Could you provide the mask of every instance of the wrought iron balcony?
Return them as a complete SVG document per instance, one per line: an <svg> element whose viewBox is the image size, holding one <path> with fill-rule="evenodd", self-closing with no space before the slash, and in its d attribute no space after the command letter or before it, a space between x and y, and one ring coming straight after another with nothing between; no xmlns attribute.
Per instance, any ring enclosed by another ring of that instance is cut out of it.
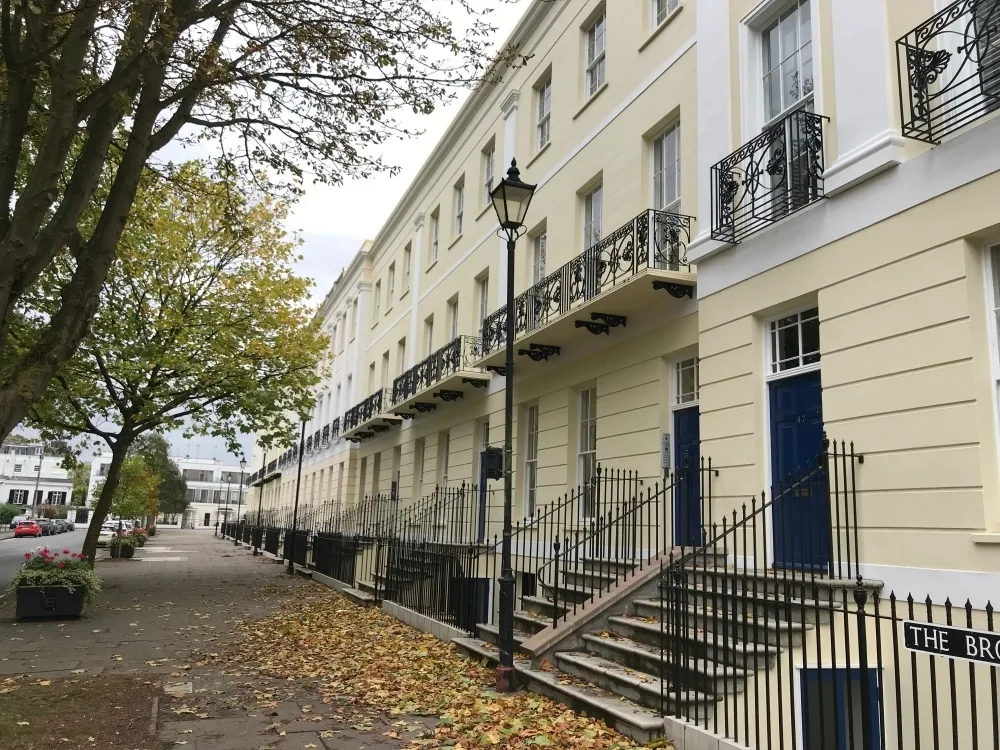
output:
<svg viewBox="0 0 1000 750"><path fill-rule="evenodd" d="M307 455L313 453L313 438L310 434L310 436L306 438L305 445L305 451Z"/></svg>
<svg viewBox="0 0 1000 750"><path fill-rule="evenodd" d="M897 60L899 79L902 132L904 136L933 144L968 124L1000 109L1000 3L996 0L956 0L897 41Z"/></svg>
<svg viewBox="0 0 1000 750"><path fill-rule="evenodd" d="M449 377L460 372L483 372L473 364L481 357L481 341L478 337L458 336L395 379L393 384L391 402L392 406L397 406L421 392L441 383Z"/></svg>
<svg viewBox="0 0 1000 750"><path fill-rule="evenodd" d="M736 243L824 197L823 121L829 118L799 109L777 122L711 168L712 212L711 238L730 243Z"/></svg>
<svg viewBox="0 0 1000 750"><path fill-rule="evenodd" d="M343 430L345 433L353 430L360 425L373 419L383 412L383 390L379 389L364 400L347 411L344 416L343 421Z"/></svg>
<svg viewBox="0 0 1000 750"><path fill-rule="evenodd" d="M687 245L690 239L692 217L663 211L646 210L528 289L514 300L514 331L515 339L542 327L572 312L575 308L650 269L674 271L690 269L687 259ZM506 338L506 305L486 318L482 327L482 358L502 348Z"/></svg>
<svg viewBox="0 0 1000 750"><path fill-rule="evenodd" d="M322 438L321 436L322 445L325 446L329 445L330 441L330 433L331 425L327 424L322 429Z"/></svg>
<svg viewBox="0 0 1000 750"><path fill-rule="evenodd" d="M331 439L337 439L340 434L340 426L341 420L339 416L338 418L333 421L330 426L331 430Z"/></svg>

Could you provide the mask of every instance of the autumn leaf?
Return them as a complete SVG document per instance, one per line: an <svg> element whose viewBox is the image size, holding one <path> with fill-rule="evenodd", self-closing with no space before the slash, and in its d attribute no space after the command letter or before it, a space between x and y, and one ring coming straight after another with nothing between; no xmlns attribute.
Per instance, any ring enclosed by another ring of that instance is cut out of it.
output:
<svg viewBox="0 0 1000 750"><path fill-rule="evenodd" d="M217 663L239 665L242 671L281 679L315 679L325 705L345 707L344 724L364 732L374 729L372 716L434 716L437 720L432 729L399 719L384 736L405 741L408 749L448 747L454 750L494 747L516 750L550 746L596 750L625 750L639 745L599 721L575 712L547 698L526 691L499 695L495 690L495 670L461 656L454 646L399 622L377 608L359 608L340 595L317 585L302 590L295 602L259 621L243 624L239 641L226 653L220 654Z"/></svg>

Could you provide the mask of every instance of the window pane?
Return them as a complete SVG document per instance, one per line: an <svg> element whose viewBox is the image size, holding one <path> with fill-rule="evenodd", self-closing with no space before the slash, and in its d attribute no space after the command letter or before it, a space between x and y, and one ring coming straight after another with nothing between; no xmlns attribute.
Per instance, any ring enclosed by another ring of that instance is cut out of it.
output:
<svg viewBox="0 0 1000 750"><path fill-rule="evenodd" d="M798 13L794 10L780 20L779 28L780 59L783 60L792 54L798 47L797 39Z"/></svg>
<svg viewBox="0 0 1000 750"><path fill-rule="evenodd" d="M814 87L813 83L812 60L812 46L810 42L802 48L800 53L801 61L801 96L806 96L812 93Z"/></svg>
<svg viewBox="0 0 1000 750"><path fill-rule="evenodd" d="M765 112L765 116L769 120L778 115L781 111L781 99L780 80L777 71L765 75L764 80Z"/></svg>
<svg viewBox="0 0 1000 750"><path fill-rule="evenodd" d="M792 326L778 329L778 357L780 369L786 369L789 367L794 367L798 365L799 345L799 339L797 327Z"/></svg>

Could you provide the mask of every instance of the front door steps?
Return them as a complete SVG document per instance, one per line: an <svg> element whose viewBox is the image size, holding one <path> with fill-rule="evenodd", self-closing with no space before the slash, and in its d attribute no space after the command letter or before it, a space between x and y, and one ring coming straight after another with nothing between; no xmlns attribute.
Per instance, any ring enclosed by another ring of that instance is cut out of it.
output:
<svg viewBox="0 0 1000 750"><path fill-rule="evenodd" d="M774 584L774 571L736 571L723 563L712 569L691 570L680 589L672 586L673 603L662 581L655 596L628 588L603 594L613 599L604 616L596 618L547 657L531 659L522 644L551 625L554 614L571 612L578 590L594 583L578 578L542 588L538 595L522 597L523 609L515 613L515 668L525 687L605 722L640 743L664 736L664 715L682 715L710 720L722 700L741 696L751 678L765 679L781 650L799 648L811 631L828 623L843 588L855 585L854 581L809 577L796 586L783 577L779 593ZM454 639L456 646L470 657L498 664L498 626L485 623L478 625L478 636ZM691 627L667 629L670 618L680 616ZM678 692L668 683L679 675L684 689ZM882 582L865 581L866 588L878 590ZM552 602L558 586L558 605Z"/></svg>

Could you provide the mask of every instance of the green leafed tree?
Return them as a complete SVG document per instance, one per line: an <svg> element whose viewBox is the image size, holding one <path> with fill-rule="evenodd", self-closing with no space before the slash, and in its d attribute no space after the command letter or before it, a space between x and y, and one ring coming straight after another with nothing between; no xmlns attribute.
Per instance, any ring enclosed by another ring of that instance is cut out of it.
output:
<svg viewBox="0 0 1000 750"><path fill-rule="evenodd" d="M147 170L163 166L162 151L171 144L196 144L212 153L222 169L269 177L274 187L297 191L309 180L335 184L393 168L379 158L379 145L412 134L398 119L399 112L426 114L460 90L502 70L489 50L492 38L488 12L506 0L49 0L5 0L0 7L0 439L15 427L82 341L103 297L104 282L118 251L123 228ZM58 298L33 339L16 341L9 336L35 282L56 262ZM518 60L517 50L505 50L500 59Z"/></svg>
<svg viewBox="0 0 1000 750"><path fill-rule="evenodd" d="M162 435L154 433L145 433L138 437L133 446L133 453L142 457L159 479L157 498L159 512L172 515L184 513L188 506L186 482L179 467L170 456L170 445Z"/></svg>
<svg viewBox="0 0 1000 750"><path fill-rule="evenodd" d="M108 513L125 461L141 435L175 429L221 437L237 452L239 434L252 432L282 440L293 431L288 415L304 413L310 407L324 341L306 303L310 282L296 276L291 267L297 247L283 232L284 206L256 192L250 184L234 185L212 179L196 164L187 164L173 180L145 179L122 240L118 259L103 286L99 310L76 355L62 366L45 394L31 409L29 423L50 438L84 433L107 444L113 457L95 506L83 552L93 558L99 528ZM65 278L74 272L68 264L55 264L32 290L32 308L38 312L23 319L23 326L45 327L50 312L59 308Z"/></svg>
<svg viewBox="0 0 1000 750"><path fill-rule="evenodd" d="M146 516L151 510L155 513L155 503L160 484L160 478L155 470L142 455L130 455L121 464L115 488L107 487L109 477L102 481L95 488L95 498L101 498L106 494L110 495L110 511L113 516L123 519L136 519Z"/></svg>

